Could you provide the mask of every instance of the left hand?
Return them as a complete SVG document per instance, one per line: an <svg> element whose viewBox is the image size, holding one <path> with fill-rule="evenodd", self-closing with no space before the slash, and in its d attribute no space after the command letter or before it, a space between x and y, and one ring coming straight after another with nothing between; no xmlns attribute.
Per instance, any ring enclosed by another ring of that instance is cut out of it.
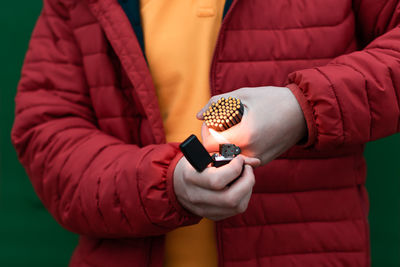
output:
<svg viewBox="0 0 400 267"><path fill-rule="evenodd" d="M241 100L244 106L244 113L241 122L225 131L219 133L230 143L237 145L241 148L243 154L250 157L260 158L262 166L263 165L274 159L300 141L306 134L306 123L301 108L292 92L287 87L277 87L268 86L264 87L242 88L225 94L217 95L211 98L208 103L197 115L197 119L203 119L202 114L209 106L213 102L222 97L226 98L230 96L238 98ZM202 131L202 139L204 144L208 151L218 151L219 143L211 134L203 122Z"/></svg>

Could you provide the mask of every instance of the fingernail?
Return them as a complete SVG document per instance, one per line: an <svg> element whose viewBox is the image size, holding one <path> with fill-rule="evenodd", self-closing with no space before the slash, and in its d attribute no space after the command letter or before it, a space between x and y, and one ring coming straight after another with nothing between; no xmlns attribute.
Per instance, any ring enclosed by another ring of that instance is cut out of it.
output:
<svg viewBox="0 0 400 267"><path fill-rule="evenodd" d="M203 117L202 112L203 114L203 109L199 111L196 115L196 116L198 119L202 119Z"/></svg>

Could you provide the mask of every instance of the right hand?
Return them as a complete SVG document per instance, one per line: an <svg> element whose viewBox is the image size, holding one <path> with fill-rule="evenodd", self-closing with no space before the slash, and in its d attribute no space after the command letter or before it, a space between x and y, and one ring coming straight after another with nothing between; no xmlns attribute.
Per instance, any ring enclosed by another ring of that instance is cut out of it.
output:
<svg viewBox="0 0 400 267"><path fill-rule="evenodd" d="M228 164L218 168L213 167L209 167L200 173L196 171L184 157L181 158L174 171L174 189L178 200L184 208L197 215L215 221L221 220L244 212L247 208L252 193L252 189L255 183L255 179L253 171L253 167L257 167L260 163L260 159L246 157L240 154ZM228 186L228 184L236 179L239 178L232 185ZM243 165L244 169L242 174Z"/></svg>

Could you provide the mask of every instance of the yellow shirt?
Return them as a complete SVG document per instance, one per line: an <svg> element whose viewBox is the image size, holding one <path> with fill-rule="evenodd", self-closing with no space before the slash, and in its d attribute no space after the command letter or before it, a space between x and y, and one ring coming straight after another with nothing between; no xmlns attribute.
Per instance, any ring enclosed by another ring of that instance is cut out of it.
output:
<svg viewBox="0 0 400 267"><path fill-rule="evenodd" d="M225 0L141 0L141 13L144 35L146 56L156 89L165 129L167 142L180 142L193 133L200 137L201 121L196 120L196 114L210 99L209 74L212 57L222 19ZM164 266L183 267L205 266L210 267L217 266L217 256L214 225L212 221L204 219L197 225L179 228L167 234L166 239L166 253Z"/></svg>

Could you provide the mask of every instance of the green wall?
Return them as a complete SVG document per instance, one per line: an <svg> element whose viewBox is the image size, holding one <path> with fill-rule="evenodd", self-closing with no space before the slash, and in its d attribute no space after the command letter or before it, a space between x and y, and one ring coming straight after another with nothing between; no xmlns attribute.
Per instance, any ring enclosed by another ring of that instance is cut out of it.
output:
<svg viewBox="0 0 400 267"><path fill-rule="evenodd" d="M68 260L77 242L77 236L62 229L46 211L36 196L24 171L18 162L10 141L10 131L13 119L14 97L22 63L32 29L41 7L41 0L24 0L22 1L8 1L2 4L2 15L0 19L1 34L0 51L1 64L0 69L0 79L3 85L0 89L0 224L0 266L67 266ZM369 166L368 180L371 202L371 209L370 218L373 267L400 266L400 149L400 136L396 135L373 143L368 145L366 155Z"/></svg>
<svg viewBox="0 0 400 267"><path fill-rule="evenodd" d="M67 266L74 247L77 243L77 236L61 228L44 208L36 196L24 170L17 160L16 154L10 142L10 131L13 120L14 98L24 56L34 24L40 12L42 4L41 0L25 0L21 1L4 1L1 8L0 25L1 32L0 53L1 64L0 69L0 76L2 83L0 90L0 116L1 120L0 133L0 266L4 267L13 266Z"/></svg>

